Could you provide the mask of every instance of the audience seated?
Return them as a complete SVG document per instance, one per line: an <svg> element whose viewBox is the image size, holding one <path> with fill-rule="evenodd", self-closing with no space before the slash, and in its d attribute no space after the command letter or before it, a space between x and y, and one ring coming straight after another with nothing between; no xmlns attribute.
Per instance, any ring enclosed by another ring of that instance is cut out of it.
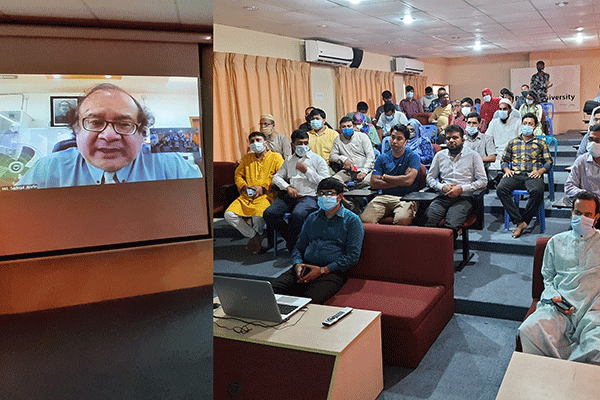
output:
<svg viewBox="0 0 600 400"><path fill-rule="evenodd" d="M504 88L500 90L500 95L501 99L505 99L509 100L511 107L511 111L510 116L512 117L519 118L519 120L522 116L523 115L519 113L519 109L512 106L515 104L514 100L514 96L512 92L508 89ZM493 118L499 118L499 109L494 112Z"/></svg>
<svg viewBox="0 0 600 400"><path fill-rule="evenodd" d="M519 111L521 117L528 113L532 113L535 114L538 120L538 124L535 128L534 133L537 136L543 135L542 125L541 123L543 116L543 110L541 106L537 101L537 96L535 92L529 91L526 98L526 104L522 105Z"/></svg>
<svg viewBox="0 0 600 400"><path fill-rule="evenodd" d="M316 108L311 106L310 106L305 109L305 122L300 125L298 129L302 131L308 132L309 131L313 129L311 126L310 119L310 113ZM329 129L333 129L328 123L327 121L324 121L324 125Z"/></svg>
<svg viewBox="0 0 600 400"><path fill-rule="evenodd" d="M481 156L487 174L490 164L494 162L497 157L497 153L493 138L489 135L480 132L481 116L474 111L467 115L466 122L466 131L467 135L465 137L464 146L473 150Z"/></svg>
<svg viewBox="0 0 600 400"><path fill-rule="evenodd" d="M396 111L401 111L399 106L396 104L392 102L392 93L388 90L386 90L382 92L382 100L384 104L380 106L376 109L375 121L374 121L376 125L381 126L378 123L381 116L384 112L384 106L387 104L393 104Z"/></svg>
<svg viewBox="0 0 600 400"><path fill-rule="evenodd" d="M404 112L407 118L412 118L414 113L422 113L424 112L422 104L418 100L414 98L414 88L408 84L405 89L406 93L406 98L400 101L399 105L402 112Z"/></svg>
<svg viewBox="0 0 600 400"><path fill-rule="evenodd" d="M589 192L581 192L576 195L572 208L571 230L557 234L548 241L543 259L542 270L544 281L544 289L535 311L525 320L518 329L523 352L574 361L600 364L600 322L597 311L600 307L600 269L597 264L600 259L600 232L594 228L600 217L600 202L597 196ZM560 308L556 305L564 300L568 301L572 307Z"/></svg>
<svg viewBox="0 0 600 400"><path fill-rule="evenodd" d="M435 109L429 118L429 122L437 125L438 131L438 143L444 143L445 139L445 135L444 130L451 122L452 109L452 105L450 102L449 95L445 90L439 99L440 105L437 107Z"/></svg>
<svg viewBox="0 0 600 400"><path fill-rule="evenodd" d="M410 138L407 144L407 148L415 153L419 156L421 163L425 165L429 165L433 159L434 153L433 147L431 141L424 137L423 136L423 129L421 124L418 120L414 119L409 119L407 126L410 132Z"/></svg>
<svg viewBox="0 0 600 400"><path fill-rule="evenodd" d="M307 297L311 298L314 303L322 304L338 292L347 280L347 273L349 269L356 265L361 254L364 236L364 228L358 216L344 208L341 202L343 195L344 185L332 176L321 180L316 188L319 209L308 216L292 252L292 267L276 279L272 284L275 293Z"/></svg>
<svg viewBox="0 0 600 400"><path fill-rule="evenodd" d="M390 103L386 103L383 107L383 112L377 121L376 125L383 130L383 136L389 135L390 129L394 126L400 124L405 125L408 121L405 115L400 111L396 111L396 105Z"/></svg>
<svg viewBox="0 0 600 400"><path fill-rule="evenodd" d="M510 117L511 106L509 101L503 98L499 106L499 110L501 114L500 118L494 119L489 123L488 128L485 133L493 138L497 155L502 155L508 142L519 135L522 122L520 118L514 118ZM495 171L501 171L501 161L500 157L497 157L496 161L491 164L489 168L491 174L496 175ZM499 176L496 180L494 176L494 180L499 181Z"/></svg>
<svg viewBox="0 0 600 400"><path fill-rule="evenodd" d="M588 135L588 142L586 146L587 153L583 154L577 158L573 165L566 182L564 186L566 196L572 198L579 192L588 191L600 196L600 124L596 124L590 128Z"/></svg>
<svg viewBox="0 0 600 400"><path fill-rule="evenodd" d="M430 105L426 111L431 112L432 112L438 107L441 105L441 99L444 95L446 93L446 89L444 87L440 87L437 91L437 97L431 101Z"/></svg>
<svg viewBox="0 0 600 400"><path fill-rule="evenodd" d="M459 125L451 125L446 128L446 140L448 148L436 153L426 179L427 185L439 194L429 206L426 212L425 227L436 227L444 218L444 227L452 229L456 238L459 229L470 214L473 207L473 191L485 188L487 184L487 178L482 159L480 155L471 149L464 147L464 131Z"/></svg>
<svg viewBox="0 0 600 400"><path fill-rule="evenodd" d="M473 112L477 112L472 99L470 97L466 97L461 100L461 112L459 116L453 120L453 124L458 125L466 131L467 125L467 121L466 123L467 116ZM479 124L479 128L478 128L480 132L485 132L487 128L487 121L480 117L481 120Z"/></svg>
<svg viewBox="0 0 600 400"><path fill-rule="evenodd" d="M402 201L401 197L413 191L418 190L418 182L417 178L421 165L418 155L405 147L410 137L410 130L404 125L397 125L391 128L390 137L391 151L383 153L376 159L370 182L371 188L383 192L368 203L360 217L363 223L376 223L387 215L394 214L394 224L405 225L410 225L416 215L418 204L413 201L408 202Z"/></svg>
<svg viewBox="0 0 600 400"><path fill-rule="evenodd" d="M522 118L521 135L509 141L502 157L502 168L504 174L497 188L497 194L509 216L516 227L512 234L514 238L519 237L537 212L543 200L544 184L543 174L551 169L553 162L546 141L536 137L533 132L538 122L535 114L528 113ZM523 215L512 199L512 192L516 189L526 189L529 194L529 198Z"/></svg>
<svg viewBox="0 0 600 400"><path fill-rule="evenodd" d="M330 156L330 164L336 164L332 168L337 171L333 177L344 183L354 181L354 188L363 188L369 184L375 160L375 155L369 138L356 129L353 124L352 119L348 117L343 117L340 121L340 126L342 133L334 141Z"/></svg>
<svg viewBox="0 0 600 400"><path fill-rule="evenodd" d="M576 156L578 157L583 154L587 152L587 146L589 141L588 139L591 128L593 126L600 123L600 106L593 109L591 114L589 123L588 128L586 133L582 139L577 152Z"/></svg>
<svg viewBox="0 0 600 400"><path fill-rule="evenodd" d="M271 229L276 229L286 241L287 248L291 252L301 230L302 226L308 215L317 209L316 188L320 181L329 176L329 167L323 158L310 150L308 133L296 129L292 134L292 149L294 153L288 157L273 178L273 184L281 189L279 195L263 213L264 220ZM291 213L287 222L284 218L285 213Z"/></svg>
<svg viewBox="0 0 600 400"><path fill-rule="evenodd" d="M309 146L312 151L322 157L327 162L329 162L329 156L334 140L338 136L338 132L330 128L325 125L326 113L321 109L315 108L309 114L312 130L308 131L309 139Z"/></svg>
<svg viewBox="0 0 600 400"><path fill-rule="evenodd" d="M349 112L346 116L350 118L353 118L355 114L359 113L364 115L363 116L365 117L367 125L368 124L372 124L372 119L368 115L368 105L365 101L360 101L357 105L357 111L355 112Z"/></svg>
<svg viewBox="0 0 600 400"><path fill-rule="evenodd" d="M480 107L480 111L479 113L483 119L490 123L491 123L494 113L499 107L499 103L501 99L498 97L492 97L492 91L488 88L484 88L482 91L483 102ZM480 130L485 134L486 130ZM512 104L511 107L512 110Z"/></svg>
<svg viewBox="0 0 600 400"><path fill-rule="evenodd" d="M430 110L429 107L432 102L434 99L433 91L432 87L428 86L425 89L425 95L420 98L420 101L422 105L424 112L431 112L434 110Z"/></svg>
<svg viewBox="0 0 600 400"><path fill-rule="evenodd" d="M224 216L227 222L233 226L246 237L250 239L246 248L253 253L258 253L261 247L265 223L262 216L264 211L273 202L274 195L271 189L272 179L283 163L283 159L280 154L272 151L266 145L266 138L263 132L254 132L249 135L251 152L243 156L241 161L235 171L235 183L241 195L226 209Z"/></svg>
<svg viewBox="0 0 600 400"><path fill-rule="evenodd" d="M282 157L284 159L291 155L291 147L290 142L287 137L282 134L276 132L274 127L275 123L274 117L270 114L265 114L261 116L259 124L260 126L260 131L265 134L267 147L272 151L280 154Z"/></svg>
<svg viewBox="0 0 600 400"><path fill-rule="evenodd" d="M520 111L520 107L524 104L525 104L526 100L529 90L530 90L528 85L524 83L521 87L521 96L518 96L515 102L514 109Z"/></svg>
<svg viewBox="0 0 600 400"><path fill-rule="evenodd" d="M380 139L376 129L373 125L367 122L366 118L367 118L364 114L360 113L355 113L352 119L353 124L356 129L361 132L367 135L371 143L373 148L378 147L381 143L381 139Z"/></svg>

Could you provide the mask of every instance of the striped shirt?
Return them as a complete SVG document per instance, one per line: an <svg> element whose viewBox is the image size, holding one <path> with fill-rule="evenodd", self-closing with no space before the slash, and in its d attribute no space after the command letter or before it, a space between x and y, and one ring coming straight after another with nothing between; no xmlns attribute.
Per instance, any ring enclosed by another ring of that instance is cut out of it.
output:
<svg viewBox="0 0 600 400"><path fill-rule="evenodd" d="M565 193L568 197L573 197L578 193L584 191L590 191L600 196L600 165L594 161L593 157L589 153L585 153L577 158L568 177L568 178L564 185Z"/></svg>
<svg viewBox="0 0 600 400"><path fill-rule="evenodd" d="M516 172L531 172L539 169L543 167L549 172L553 162L547 143L542 138L534 137L528 141L523 140L522 135L520 135L509 141L503 153L502 159L501 170L507 167Z"/></svg>

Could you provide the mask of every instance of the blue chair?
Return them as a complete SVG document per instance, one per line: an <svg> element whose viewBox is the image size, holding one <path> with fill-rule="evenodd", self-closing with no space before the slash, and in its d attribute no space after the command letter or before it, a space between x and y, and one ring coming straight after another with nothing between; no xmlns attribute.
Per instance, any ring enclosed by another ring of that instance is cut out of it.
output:
<svg viewBox="0 0 600 400"><path fill-rule="evenodd" d="M422 136L426 138L431 142L437 142L438 130L437 126L435 125L423 125Z"/></svg>
<svg viewBox="0 0 600 400"><path fill-rule="evenodd" d="M274 257L277 257L278 234L276 229L273 229L273 249ZM285 213L283 218L287 220L291 215L291 213Z"/></svg>
<svg viewBox="0 0 600 400"><path fill-rule="evenodd" d="M556 162L557 158L558 142L556 138L552 136L543 135L539 137L544 139L549 147L554 144L554 152L553 165L551 169L547 173L548 178L549 196L550 201L554 201L555 199L554 171L554 165Z"/></svg>
<svg viewBox="0 0 600 400"><path fill-rule="evenodd" d="M549 123L549 133L552 137L553 135L553 120L555 109L554 104L549 102L544 102L546 103L540 103L541 106L544 111L546 118L546 119Z"/></svg>
<svg viewBox="0 0 600 400"><path fill-rule="evenodd" d="M391 150L391 146L390 142L391 138L390 136L387 136L383 138L381 145L381 154L383 154L386 152Z"/></svg>
<svg viewBox="0 0 600 400"><path fill-rule="evenodd" d="M545 206L543 200L538 210L537 218L540 225L540 233L544 233L546 229L545 220ZM521 196L528 195L527 190L514 190L512 195L515 203L518 207ZM510 218L507 212L504 210L504 225L505 231L508 231L510 226Z"/></svg>

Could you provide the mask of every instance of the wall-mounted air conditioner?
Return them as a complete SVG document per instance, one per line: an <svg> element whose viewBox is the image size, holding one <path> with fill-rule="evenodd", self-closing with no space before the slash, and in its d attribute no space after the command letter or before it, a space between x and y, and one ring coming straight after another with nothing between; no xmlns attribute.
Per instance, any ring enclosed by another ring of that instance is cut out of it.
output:
<svg viewBox="0 0 600 400"><path fill-rule="evenodd" d="M400 57L396 57L392 60L394 60L394 66L393 68L394 72L403 73L415 74L419 74L423 73L424 65L422 61L406 58Z"/></svg>
<svg viewBox="0 0 600 400"><path fill-rule="evenodd" d="M348 47L315 40L305 40L305 60L308 62L318 62L339 65L349 66L353 63L354 57L354 52L352 48Z"/></svg>

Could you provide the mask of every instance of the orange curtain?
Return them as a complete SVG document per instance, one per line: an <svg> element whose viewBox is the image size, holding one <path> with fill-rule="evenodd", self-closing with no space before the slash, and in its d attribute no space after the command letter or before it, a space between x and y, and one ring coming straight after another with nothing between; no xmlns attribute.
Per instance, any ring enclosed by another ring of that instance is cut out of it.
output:
<svg viewBox="0 0 600 400"><path fill-rule="evenodd" d="M213 107L214 119L213 156L215 161L239 161L248 149L248 134L259 129L259 119L262 114L273 114L275 121L275 130L289 138L291 134L304 120L304 110L311 103L310 67L308 63L289 60L232 53L223 53L215 52L213 65L214 75L214 103Z"/></svg>
<svg viewBox="0 0 600 400"><path fill-rule="evenodd" d="M415 98L419 98L425 94L425 89L427 85L427 77L418 75L408 74L404 74L403 77L405 86L413 86L415 95Z"/></svg>
<svg viewBox="0 0 600 400"><path fill-rule="evenodd" d="M359 101L364 101L368 104L369 108L368 114L374 118L377 107L381 104L381 94L384 90L388 90L394 93L394 73L390 72L348 68L346 67L336 67L335 72L336 110L338 120L349 112L356 111L356 106Z"/></svg>

